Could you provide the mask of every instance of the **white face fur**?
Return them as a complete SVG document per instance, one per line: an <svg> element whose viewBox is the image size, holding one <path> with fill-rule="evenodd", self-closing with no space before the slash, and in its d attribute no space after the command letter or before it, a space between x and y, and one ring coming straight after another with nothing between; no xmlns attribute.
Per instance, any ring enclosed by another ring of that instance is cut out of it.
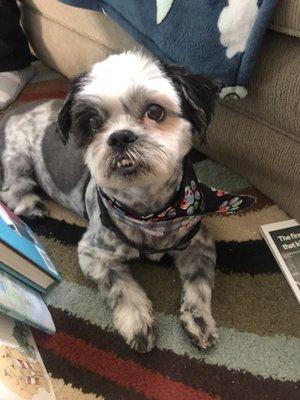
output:
<svg viewBox="0 0 300 400"><path fill-rule="evenodd" d="M94 65L90 72L77 80L65 105L71 117L70 130L77 138L80 145L85 146L85 161L97 183L103 188L112 188L141 187L154 183L163 182L170 178L192 146L192 125L187 117L183 117L182 106L182 100L187 89L183 89L184 95L180 95L173 81L164 70L163 66L157 61L139 53L126 52L118 55L113 55L105 60ZM126 138L125 143L115 140L121 131ZM208 81L204 80L201 87L205 90L212 90ZM201 119L204 113L201 106L196 109ZM62 109L58 122L63 121L64 113ZM195 113L195 99L190 102ZM187 74L184 69L182 80L186 80Z"/></svg>

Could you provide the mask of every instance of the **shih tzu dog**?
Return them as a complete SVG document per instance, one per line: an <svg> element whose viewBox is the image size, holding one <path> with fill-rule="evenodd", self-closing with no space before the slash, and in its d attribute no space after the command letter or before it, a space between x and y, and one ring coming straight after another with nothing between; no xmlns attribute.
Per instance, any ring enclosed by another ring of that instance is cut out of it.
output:
<svg viewBox="0 0 300 400"><path fill-rule="evenodd" d="M152 306L144 291L131 275L128 261L143 256L158 261L166 252L173 256L183 282L183 289L180 316L183 327L195 345L204 349L216 343L217 337L215 322L211 313L211 295L216 257L214 244L200 222L203 215L215 212L228 213L247 205L247 198L233 196L207 187L198 182L188 155L191 149L194 135L201 137L210 121L219 89L215 81L189 73L181 67L167 65L139 53L126 52L109 58L94 65L89 72L73 80L68 97L63 104L58 100L45 101L21 108L2 118L0 131L1 183L0 198L17 214L29 217L42 217L47 211L35 189L37 184L53 199L88 219L88 227L78 246L79 263L85 276L95 281L112 312L114 326L132 348L140 352L150 352L155 342Z"/></svg>

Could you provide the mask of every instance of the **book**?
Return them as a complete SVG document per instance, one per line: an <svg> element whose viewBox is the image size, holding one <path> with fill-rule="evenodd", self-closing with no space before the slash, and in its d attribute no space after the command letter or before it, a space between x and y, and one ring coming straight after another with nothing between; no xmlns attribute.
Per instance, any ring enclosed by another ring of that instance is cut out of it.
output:
<svg viewBox="0 0 300 400"><path fill-rule="evenodd" d="M16 215L3 204L0 201L0 268L4 270L25 283L43 292L53 283L62 279L41 244L31 229Z"/></svg>
<svg viewBox="0 0 300 400"><path fill-rule="evenodd" d="M292 219L283 222L261 225L261 232L268 245L286 278L298 301L300 304L300 225L296 220Z"/></svg>
<svg viewBox="0 0 300 400"><path fill-rule="evenodd" d="M0 400L55 400L55 396L51 382L44 365L29 327L4 315L0 315Z"/></svg>
<svg viewBox="0 0 300 400"><path fill-rule="evenodd" d="M18 320L50 334L54 334L56 330L51 315L40 294L36 290L32 289L5 272L0 270L0 312L4 313Z"/></svg>

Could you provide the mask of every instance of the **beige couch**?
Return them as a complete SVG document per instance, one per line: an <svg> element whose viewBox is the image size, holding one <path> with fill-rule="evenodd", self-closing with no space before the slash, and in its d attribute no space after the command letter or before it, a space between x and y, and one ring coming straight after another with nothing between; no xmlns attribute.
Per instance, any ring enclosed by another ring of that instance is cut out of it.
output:
<svg viewBox="0 0 300 400"><path fill-rule="evenodd" d="M239 101L232 100L220 101L215 117L209 130L207 145L200 149L212 158L231 168L247 179L292 216L300 220L300 127L299 123L300 97L300 0L280 0L272 18L262 46L261 55L250 84L248 97ZM86 70L91 64L104 58L113 52L138 46L136 42L116 23L101 13L79 9L64 5L54 0L23 0L21 6L23 13L23 24L35 52L39 58L68 77L72 77L77 74Z"/></svg>

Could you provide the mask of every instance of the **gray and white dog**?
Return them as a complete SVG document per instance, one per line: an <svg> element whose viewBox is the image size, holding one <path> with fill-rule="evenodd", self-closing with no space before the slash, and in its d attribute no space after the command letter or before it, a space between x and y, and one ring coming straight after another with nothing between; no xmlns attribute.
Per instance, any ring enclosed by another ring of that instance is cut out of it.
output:
<svg viewBox="0 0 300 400"><path fill-rule="evenodd" d="M126 52L118 55L114 55L94 65L89 72L73 80L68 97L64 103L59 100L46 101L24 107L7 115L1 123L0 137L2 186L0 197L15 213L29 217L42 217L47 211L35 189L38 185L53 199L83 216L87 213L89 225L78 246L79 263L85 276L97 282L100 291L112 311L114 326L132 348L140 352L149 352L154 345L154 320L151 303L144 291L131 275L128 261L139 257L138 247L131 246L101 222L99 206L99 189L138 215L146 215L161 209L168 203L182 180L184 160L191 148L194 134L202 135L209 123L219 87L210 79L190 74L183 68L167 65L139 53ZM180 316L184 329L198 347L207 348L217 341L216 327L211 312L211 293L214 279L215 247L204 228L200 226L197 234L181 249L173 247L176 234L166 235L159 240L160 248L167 250L147 255L151 259L158 260L167 252L173 256L183 282L183 290ZM156 247L157 240L110 214L114 225L135 244Z"/></svg>

